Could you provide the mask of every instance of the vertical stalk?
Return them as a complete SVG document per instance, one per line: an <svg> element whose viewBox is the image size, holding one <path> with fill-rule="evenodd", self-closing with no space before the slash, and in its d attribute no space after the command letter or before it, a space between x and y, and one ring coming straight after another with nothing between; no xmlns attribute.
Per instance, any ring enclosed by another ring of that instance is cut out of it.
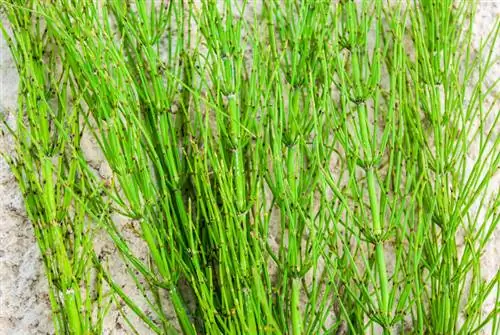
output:
<svg viewBox="0 0 500 335"><path fill-rule="evenodd" d="M381 310L385 317L388 313L388 282L384 251L382 242L376 242L376 259L381 291ZM368 189L373 222L373 227L375 235L379 235L382 233L381 229L379 205L376 192L375 179L373 168L370 168L367 172Z"/></svg>
<svg viewBox="0 0 500 335"><path fill-rule="evenodd" d="M236 96L233 94L228 97L229 110L229 114L231 119L231 131L232 141L234 144L233 153L233 157L234 161L233 166L235 176L236 190L237 207L240 212L243 212L245 209L245 182L243 158L243 154L240 142L241 138L240 125L240 111L237 107L236 100Z"/></svg>
<svg viewBox="0 0 500 335"><path fill-rule="evenodd" d="M300 282L299 278L294 277L292 280L291 304L292 328L292 335L301 335L301 324L302 326L301 314L299 309L300 299Z"/></svg>
<svg viewBox="0 0 500 335"><path fill-rule="evenodd" d="M299 233L298 218L296 213L289 213L290 217L289 228L289 253L290 267L293 272L291 290L291 299L290 303L292 322L292 335L300 335L302 326L302 318L300 310L300 289L299 266L301 237ZM289 97L291 101L288 118L288 129L284 132L288 131L288 142L289 140L286 159L286 166L288 181L289 191L291 195L289 199L292 211L298 200L298 184L299 172L297 168L300 158L298 157L297 131L294 124L299 120L299 92L297 88L290 89Z"/></svg>
<svg viewBox="0 0 500 335"><path fill-rule="evenodd" d="M378 238L382 233L382 225L380 221L380 208L377 194L376 185L377 182L372 164L373 154L371 150L370 141L368 136L369 132L366 116L366 108L363 104L358 106L358 112L361 130L361 136L365 150L365 158L369 165L366 171L368 190L374 235ZM382 242L377 240L375 244L375 256L380 288L380 294L379 309L385 319L389 316L389 289L388 278L385 260L384 247ZM384 325L380 325L384 327L384 333L388 332Z"/></svg>

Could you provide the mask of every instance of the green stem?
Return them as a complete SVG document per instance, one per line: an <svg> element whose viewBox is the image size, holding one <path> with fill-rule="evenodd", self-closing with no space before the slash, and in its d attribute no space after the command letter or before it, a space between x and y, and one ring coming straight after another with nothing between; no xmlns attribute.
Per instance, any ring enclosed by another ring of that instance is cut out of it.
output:
<svg viewBox="0 0 500 335"><path fill-rule="evenodd" d="M64 308L67 312L68 318L70 334L73 335L78 335L82 334L82 327L80 319L80 313L75 295L77 292L72 289L63 292L64 296Z"/></svg>
<svg viewBox="0 0 500 335"><path fill-rule="evenodd" d="M291 302L292 332L293 335L301 335L302 318L300 310L300 278L298 278L300 251L299 247L300 243L299 228L296 216L293 215L296 213L289 213L290 217L289 235L290 246L289 244L290 264L294 272L291 290ZM294 142L288 149L287 160L286 160L290 193L292 194L291 198L292 202L297 202L297 180L298 176L297 172L297 146Z"/></svg>
<svg viewBox="0 0 500 335"><path fill-rule="evenodd" d="M378 241L375 248L377 269L379 280L381 295L380 309L384 317L388 317L389 294L388 291L388 279L383 244L382 242ZM370 201L372 216L374 233L377 237L382 233L381 228L379 202L378 204L375 183L375 176L372 167L367 172L368 189Z"/></svg>
<svg viewBox="0 0 500 335"><path fill-rule="evenodd" d="M189 318L189 317L186 311L186 307L184 303L182 298L175 287L171 287L169 296L173 305L179 322L182 330L183 334L190 335L195 335L197 334L195 329Z"/></svg>
<svg viewBox="0 0 500 335"><path fill-rule="evenodd" d="M300 298L300 282L299 278L293 278L292 282L291 303L292 328L292 335L301 335L301 327L302 323L300 309L299 310Z"/></svg>

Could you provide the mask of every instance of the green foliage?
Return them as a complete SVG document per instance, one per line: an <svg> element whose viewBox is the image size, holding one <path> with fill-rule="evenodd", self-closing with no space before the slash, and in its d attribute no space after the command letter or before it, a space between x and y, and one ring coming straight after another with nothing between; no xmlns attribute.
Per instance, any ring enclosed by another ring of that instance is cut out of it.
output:
<svg viewBox="0 0 500 335"><path fill-rule="evenodd" d="M497 81L486 87L485 79L496 59L493 53L500 27L499 22L477 51L472 49L471 29L475 6L472 2L432 1L386 3L381 1L239 1L221 0L145 2L137 0L22 2L13 0L0 2L7 15L13 38L5 30L21 79L16 129L10 129L16 144L16 156L7 158L20 185L45 263L57 334L100 334L110 298L129 309L120 309L133 334L139 332L129 316L134 315L156 334L363 334L367 333L472 334L485 329L496 335L498 327L500 272L486 281L481 272L481 257L499 221L499 193L487 191L500 164L499 113L495 110ZM145 297L142 302L129 298L103 260L95 256L94 231L104 231L119 252L138 291ZM85 160L80 141L83 132L93 135L113 173L110 181L102 182ZM141 239L148 248L148 260L140 260L114 214L136 221ZM494 298L493 309L485 310L486 300Z"/></svg>

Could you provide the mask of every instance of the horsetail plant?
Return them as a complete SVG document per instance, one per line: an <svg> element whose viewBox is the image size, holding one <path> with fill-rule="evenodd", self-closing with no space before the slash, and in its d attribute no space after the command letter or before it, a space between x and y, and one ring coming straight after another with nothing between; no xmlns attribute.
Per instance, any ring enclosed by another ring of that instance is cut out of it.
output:
<svg viewBox="0 0 500 335"><path fill-rule="evenodd" d="M83 177L78 156L82 154L74 149L79 147L82 131L76 100L79 95L70 81L70 71L66 65L57 63L58 51L53 42L53 37L40 18L25 9L9 8L6 13L11 23L12 37L3 29L4 36L8 41L21 78L19 87L18 112L15 125L11 127L5 123L15 142L14 157L4 156L17 180L25 201L26 210L33 227L36 240L41 253L49 288L49 297L53 315L54 327L57 334L81 334L102 333L104 316L109 306L104 290L102 273L94 264L93 236L95 229L87 217L87 203L91 191ZM80 202L75 201L75 193L84 200ZM34 1L24 4L35 9Z"/></svg>
<svg viewBox="0 0 500 335"><path fill-rule="evenodd" d="M396 333L469 334L498 331L500 272L485 280L481 270L482 256L498 225L498 191L490 192L499 162L497 81L487 85L486 78L497 59L493 53L500 27L499 22L477 51L472 49L471 29L475 6L473 2L435 1L362 1L272 0L268 1L192 0L151 1L135 0L21 2L13 0L1 2L14 33L11 48L22 79L16 130L12 130L18 160L6 156L20 184L46 266L58 333L101 333L107 305L102 283L106 282L132 333L139 333L137 322L143 322L153 334L391 334ZM143 302L132 299L103 259L95 256L92 230L101 229L114 243ZM106 182L99 179L85 159L80 140L84 131L96 140L112 175ZM124 217L137 227L138 241L130 242L117 216ZM147 259L134 252L135 243L145 244ZM478 148L475 159L470 157L473 147ZM487 310L487 301L493 299L493 307Z"/></svg>
<svg viewBox="0 0 500 335"><path fill-rule="evenodd" d="M498 87L498 79L487 85L485 78L494 63L498 61L492 50L486 51L486 44L496 45L500 27L498 21L495 28L480 45L477 55L473 57L471 28L472 22L466 18L473 15L473 8L464 3L456 5L451 0L438 3L425 3L411 16L412 26L412 39L415 46L415 61L409 68L412 84L412 102L409 108L419 108L424 117L414 121L408 133L423 139L422 152L419 158L419 165L423 167L419 173L428 180L424 190L424 207L430 216L428 226L430 231L423 245L423 266L428 272L420 272L422 284L426 282L424 295L429 301L429 327L439 333L474 333L481 329L489 320L498 318L498 300L490 312L484 316L481 309L487 296L500 285L499 271L488 280L482 279L480 261L486 242L494 232L500 218L498 214L498 192L492 194L486 189L497 172L500 160L498 132L499 118L497 96L488 105L485 99ZM472 148L477 145L476 158L470 158ZM495 321L492 325L491 333L499 332ZM457 240L461 238L465 240L462 248ZM468 31L462 31L461 26L469 26ZM446 26L441 22L450 22Z"/></svg>

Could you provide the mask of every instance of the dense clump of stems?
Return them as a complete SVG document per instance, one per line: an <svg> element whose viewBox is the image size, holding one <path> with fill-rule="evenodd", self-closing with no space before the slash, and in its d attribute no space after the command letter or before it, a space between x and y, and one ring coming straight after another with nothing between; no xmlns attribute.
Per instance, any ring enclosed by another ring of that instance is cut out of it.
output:
<svg viewBox="0 0 500 335"><path fill-rule="evenodd" d="M138 0L21 2L3 1L13 33L10 45L22 79L17 122L12 132L16 145L16 159L7 157L20 184L46 266L50 286L57 333L100 333L106 308L102 281L134 333L139 332L129 316L134 315L156 334L335 334L395 333L470 334L482 331L498 332L500 272L485 280L481 271L481 256L499 222L498 193L487 191L500 164L497 100L492 101L497 83L483 84L496 59L493 53L500 27L498 23L478 49L473 52L471 28L475 5L471 2L433 1L387 3L383 1L239 1L221 0L147 2ZM96 229L108 234L144 301L135 301L116 283L113 271L96 255L92 232ZM94 137L113 175L103 182L85 160L80 141L83 131ZM137 233L147 249L146 261L136 254L116 215L126 218L138 226ZM485 311L486 300L494 298L494 308Z"/></svg>
<svg viewBox="0 0 500 335"><path fill-rule="evenodd" d="M8 7L6 14L13 32L12 38L4 31L20 76L17 121L12 126L6 125L15 143L15 157L4 156L17 180L24 199L24 204L40 249L47 279L55 331L59 334L79 334L102 333L104 316L109 307L109 300L104 295L102 271L94 264L95 257L93 246L94 226L87 216L87 205L92 197L88 182L83 178L81 165L82 153L78 150L83 130L80 120L80 110L78 106L78 90L72 83L70 70L67 64L59 64L57 59L63 51L55 45L54 37L46 28L40 17L34 17L23 8ZM25 6L35 8L34 1L28 1Z"/></svg>

